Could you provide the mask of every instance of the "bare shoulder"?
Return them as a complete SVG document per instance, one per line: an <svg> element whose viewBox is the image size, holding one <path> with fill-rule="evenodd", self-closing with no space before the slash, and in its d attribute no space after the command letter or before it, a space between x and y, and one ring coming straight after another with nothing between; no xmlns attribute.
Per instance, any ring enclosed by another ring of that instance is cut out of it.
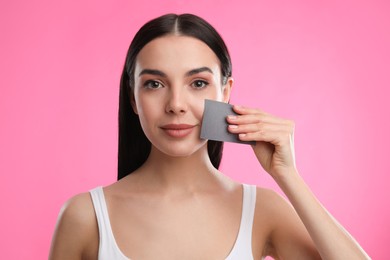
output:
<svg viewBox="0 0 390 260"><path fill-rule="evenodd" d="M272 190L258 187L257 190L256 202L255 221L260 222L264 226L262 230L266 230L267 236L267 242L264 254L272 256L277 259L288 257L292 259L319 259L319 256L314 244L301 220L295 210L287 200L276 192Z"/></svg>
<svg viewBox="0 0 390 260"><path fill-rule="evenodd" d="M277 228L282 218L288 218L292 213L294 211L288 202L280 195L276 192L272 190L264 188L258 187L257 186L256 191L255 221L255 223L261 223L261 225L255 225L255 227L260 227L262 232L266 232L268 236Z"/></svg>
<svg viewBox="0 0 390 260"><path fill-rule="evenodd" d="M272 214L277 212L275 211L284 210L291 210L292 208L288 201L276 192L270 189L259 187L257 187L256 200L256 207L266 210L266 211L262 213Z"/></svg>
<svg viewBox="0 0 390 260"><path fill-rule="evenodd" d="M84 232L96 225L96 219L92 202L89 192L85 192L87 193L82 193L75 196L69 199L63 206L60 212L59 219L60 223L66 224L73 229L73 227L82 228Z"/></svg>
<svg viewBox="0 0 390 260"><path fill-rule="evenodd" d="M91 198L89 193L82 193L71 198L65 203L60 211L56 227L51 246L50 259L75 259L90 258L97 252L98 242L98 232L97 223Z"/></svg>

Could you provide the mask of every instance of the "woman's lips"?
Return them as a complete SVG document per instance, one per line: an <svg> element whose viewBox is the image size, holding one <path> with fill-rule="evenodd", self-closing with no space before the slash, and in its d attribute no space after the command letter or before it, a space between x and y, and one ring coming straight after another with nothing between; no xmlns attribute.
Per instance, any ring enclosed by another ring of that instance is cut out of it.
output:
<svg viewBox="0 0 390 260"><path fill-rule="evenodd" d="M170 137L180 138L184 137L190 134L193 130L195 126L196 125L180 124L168 124L161 127L167 135L172 136Z"/></svg>

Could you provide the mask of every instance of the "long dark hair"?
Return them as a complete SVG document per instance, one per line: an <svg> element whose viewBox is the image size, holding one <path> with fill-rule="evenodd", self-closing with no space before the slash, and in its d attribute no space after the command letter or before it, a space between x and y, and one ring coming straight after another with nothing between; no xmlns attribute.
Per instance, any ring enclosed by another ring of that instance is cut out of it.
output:
<svg viewBox="0 0 390 260"><path fill-rule="evenodd" d="M145 24L136 34L128 50L124 67L121 77L120 86L119 109L119 129L118 162L118 180L126 176L138 168L145 162L149 155L151 148L151 144L143 132L138 116L134 112L131 105L131 100L134 88L134 72L136 59L138 54L145 45L154 39L170 34L175 34L188 36L196 38L202 41L210 47L220 60L222 85L226 85L227 80L232 74L232 68L230 56L223 40L216 30L205 20L197 16L190 14L184 14L180 15L172 14L167 14L152 20ZM222 156L223 142L209 140L207 145L209 157L214 167L218 169Z"/></svg>

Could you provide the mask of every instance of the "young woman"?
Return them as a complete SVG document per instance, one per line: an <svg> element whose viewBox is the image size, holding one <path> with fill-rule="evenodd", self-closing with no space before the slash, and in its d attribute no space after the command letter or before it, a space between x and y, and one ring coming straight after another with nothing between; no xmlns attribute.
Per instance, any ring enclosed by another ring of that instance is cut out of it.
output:
<svg viewBox="0 0 390 260"><path fill-rule="evenodd" d="M222 142L203 140L199 138L205 98L228 103L233 83L230 58L225 44L213 27L201 18L189 14L179 15L169 14L150 21L141 28L130 45L121 79L119 122L119 154L118 181L107 187L99 187L88 193L78 195L68 201L61 211L51 248L50 259L260 259L266 255L279 259L369 259L367 255L354 240L331 216L316 199L299 175L295 166L293 140L294 125L292 121L276 117L258 109L234 106L238 116L227 116L230 132L238 135L241 140L257 142L252 147L259 162L286 194L292 206L273 191L235 182L218 171L222 150Z"/></svg>

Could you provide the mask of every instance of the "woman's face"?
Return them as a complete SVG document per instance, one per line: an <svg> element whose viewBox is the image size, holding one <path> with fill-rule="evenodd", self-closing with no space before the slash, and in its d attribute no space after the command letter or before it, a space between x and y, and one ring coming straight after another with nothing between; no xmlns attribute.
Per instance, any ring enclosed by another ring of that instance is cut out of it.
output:
<svg viewBox="0 0 390 260"><path fill-rule="evenodd" d="M171 156L186 156L190 155L206 144L205 140L200 139L201 122L204 108L204 100L209 99L228 102L233 79L229 79L226 85L222 87L220 62L214 52L204 43L198 39L186 36L170 35L155 39L144 46L137 57L134 75L134 97L132 101L133 109L139 116L140 122L146 136L157 149Z"/></svg>

